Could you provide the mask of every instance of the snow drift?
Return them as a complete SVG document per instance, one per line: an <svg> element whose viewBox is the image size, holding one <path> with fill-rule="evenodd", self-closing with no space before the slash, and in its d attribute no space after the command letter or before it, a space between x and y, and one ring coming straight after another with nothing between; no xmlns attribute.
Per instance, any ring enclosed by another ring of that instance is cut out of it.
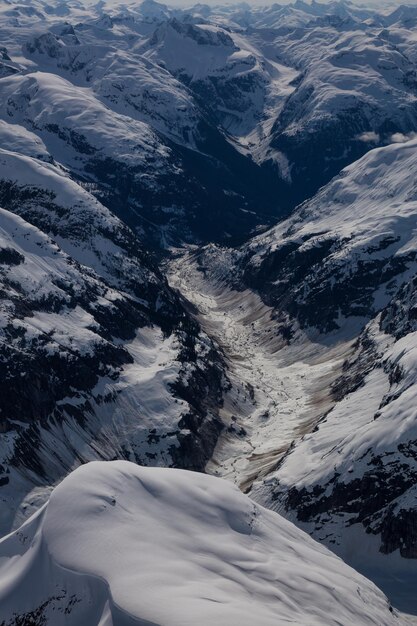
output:
<svg viewBox="0 0 417 626"><path fill-rule="evenodd" d="M161 468L144 468L128 462L93 462L77 469L54 490L48 503L19 529L0 541L0 607L4 625L11 626L26 618L35 624L107 626L146 625L182 626L189 624L228 626L265 626L290 623L314 625L333 624L378 625L401 624L401 619L376 587L280 516L255 504L230 484L219 479L186 471Z"/></svg>

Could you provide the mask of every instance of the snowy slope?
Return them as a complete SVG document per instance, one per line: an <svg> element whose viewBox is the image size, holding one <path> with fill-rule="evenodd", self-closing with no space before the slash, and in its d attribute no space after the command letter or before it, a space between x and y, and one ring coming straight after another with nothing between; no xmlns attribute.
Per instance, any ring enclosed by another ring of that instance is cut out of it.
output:
<svg viewBox="0 0 417 626"><path fill-rule="evenodd" d="M313 326L327 332L342 327L346 318L368 319L390 300L404 280L415 272L417 245L415 226L417 209L413 172L417 171L417 142L413 140L405 143L395 143L383 148L374 150L345 170L311 200L300 206L292 216L267 233L256 238L242 250L245 281L255 285L265 295L266 299L285 311L303 327Z"/></svg>
<svg viewBox="0 0 417 626"><path fill-rule="evenodd" d="M117 626L139 624L178 626L186 624L237 626L292 624L313 626L326 624L387 625L404 623L377 588L284 519L256 505L229 483L210 477L177 470L142 468L126 462L91 463L75 471L55 489L46 505L23 526L0 542L0 603L3 623L12 626L25 619L56 626L78 624Z"/></svg>
<svg viewBox="0 0 417 626"><path fill-rule="evenodd" d="M415 8L369 10L344 2L281 5L171 8L157 2L32 0L22 3L9 0L0 11L0 131L0 398L0 533L15 528L45 502L53 486L78 465L94 459L127 459L141 464L205 470L227 477L259 502L282 512L382 586L394 604L416 613L414 586L417 549L415 495L416 282L417 48ZM107 626L119 619L125 602L135 602L136 593L116 606L106 585L88 582L83 602L78 603L79 583L54 565L53 576L75 594L48 602L41 589L24 611L74 611L74 618ZM322 589L315 587L314 596L296 598L300 613L280 589L281 602L256 600L253 610L267 621L281 611L296 623L323 623ZM376 598L367 612L354 592L338 611L350 623L395 623ZM232 621L258 623L249 607L243 618L238 607L254 589L245 582L242 594L234 589L222 599L233 612ZM195 244L170 256L168 282L149 251L186 243ZM259 584L266 589L279 566L271 556L272 574L261 569ZM165 619L139 604L139 619L159 623ZM239 243L239 248L198 247L201 242ZM305 202L270 231L265 228L301 201ZM101 570L83 574L104 577L114 593L106 563ZM47 544L21 557L36 560ZM42 536L41 519L45 511L31 523ZM200 611L201 596L192 596L194 609ZM185 616L166 610L183 626ZM229 563L229 553L222 550L217 559ZM297 533L294 542L304 545L305 537ZM87 613L93 597L96 613ZM211 609L227 613L223 603Z"/></svg>
<svg viewBox="0 0 417 626"><path fill-rule="evenodd" d="M412 132L416 126L416 70L406 47L398 48L395 41L381 34L381 27L391 19L348 3L312 4L297 2L292 6L257 9L214 9L208 14L191 9L192 23L175 18L161 24L145 44L145 55L166 67L189 87L197 100L222 126L241 151L247 151L258 162L273 165L284 180L293 182L292 199L302 200L313 193L344 166L358 158L377 143L385 144L394 132ZM412 41L412 33L408 30L403 38ZM285 206L285 194L280 201Z"/></svg>
<svg viewBox="0 0 417 626"><path fill-rule="evenodd" d="M134 194L116 164L139 180L140 189L152 189L154 179L172 173L171 149L146 122L112 111L90 89L51 72L33 71L23 53L36 32L47 26L62 34L48 10L29 11L17 6L18 18L2 11L1 26L12 46L15 61L2 49L2 59L13 68L0 85L3 118L0 123L0 204L3 208L1 258L1 365L2 371L1 442L1 532L5 532L43 502L51 486L79 463L98 458L126 458L144 463L204 469L222 426L217 416L224 379L222 361L211 342L185 310L181 298L172 292L137 234L94 196L101 196L128 221L127 197ZM106 162L107 170L96 175L90 170ZM75 37L68 27L66 42ZM98 58L106 46L96 50ZM102 32L105 24L93 27ZM16 83L6 80L15 75Z"/></svg>
<svg viewBox="0 0 417 626"><path fill-rule="evenodd" d="M332 384L334 408L324 413L317 427L294 446L265 483L254 488L257 496L279 510L283 507L313 534L397 596L405 608L415 610L409 577L415 575L416 536L414 531L415 505L414 489L416 464L414 450L416 360L414 317L416 258L416 211L414 175L417 165L417 146L415 140L375 150L345 171L289 219L251 245L251 258L245 269L246 276L254 285L259 278L259 287L269 301L287 315L286 332L296 340L299 325L326 345L326 337L315 335L312 326L340 337L374 317L359 337L354 353L346 362L338 380Z"/></svg>
<svg viewBox="0 0 417 626"><path fill-rule="evenodd" d="M169 137L162 137L146 122L140 120L140 115L129 116L129 111L121 106L122 114L108 107L111 102L104 103L86 87L75 85L66 79L51 73L35 72L28 74L19 74L2 80L0 86L0 102L4 121L22 126L39 137L54 160L67 168L75 178L89 183L94 194L111 210L150 240L154 239L161 244L176 238L185 239L207 237L207 230L221 239L229 232L251 229L256 222L256 213L241 210L248 205L247 193L251 194L253 202L260 203L249 183L257 174L259 168L234 150L218 132L206 126L202 129L212 144L214 155L210 157L194 150L195 140L187 147L177 144L173 145ZM187 136L190 126L188 122L179 129ZM242 171L248 173L248 180L237 178ZM217 153L221 153L227 162L222 165Z"/></svg>
<svg viewBox="0 0 417 626"><path fill-rule="evenodd" d="M50 161L50 155L37 137L20 126L3 123L0 129L2 144L20 152L2 149L0 153L0 203L12 213L4 211L1 252L2 362L2 387L1 498L6 505L1 510L1 527L4 532L10 528L17 510L26 515L27 504L20 503L35 487L46 488L81 461L93 458L131 458L146 463L202 468L209 457L221 426L216 417L222 385L222 365L209 340L186 313L180 300L170 289L131 230L113 215L85 189L69 178L67 172Z"/></svg>
<svg viewBox="0 0 417 626"><path fill-rule="evenodd" d="M170 73L158 65L150 63L144 57L110 44L102 44L98 38L97 43L81 43L79 36L83 39L83 33L76 35L76 29L65 24L60 24L44 34L36 35L24 44L24 49L28 58L47 71L58 73L82 86L89 88L111 108L141 121L150 123L157 130L179 143L193 145L193 134L196 134L199 114L186 88L172 77Z"/></svg>
<svg viewBox="0 0 417 626"><path fill-rule="evenodd" d="M283 511L317 539L327 545L348 562L371 578L388 593L395 604L407 611L416 612L414 582L416 574L417 539L415 531L416 507L415 485L416 481L416 398L417 364L415 320L416 281L413 277L379 316L368 325L360 337L354 354L346 363L342 374L333 386L335 406L323 416L315 429L296 443L265 483L254 488L255 497L279 511Z"/></svg>
<svg viewBox="0 0 417 626"><path fill-rule="evenodd" d="M298 75L298 70L278 62L273 51L268 57L260 45L257 37L251 38L242 33L238 28L236 33L228 24L220 25L204 22L194 24L174 18L158 27L150 38L140 45L145 57L165 67L188 87L196 102L209 118L216 122L239 152L250 156L261 165L270 160L277 179L282 178L288 182L285 156L270 150L270 131L287 98L294 90L292 83ZM282 206L285 207L285 185L279 190Z"/></svg>
<svg viewBox="0 0 417 626"><path fill-rule="evenodd" d="M349 27L326 25L296 29L284 37L276 36L272 45L268 44L283 62L296 67L302 72L295 91L288 98L271 131L271 147L285 153L291 166L292 180L311 194L347 165L375 146L390 143L392 134L399 132L406 133L416 130L416 72L414 63L391 42L380 37L380 29L367 28L353 24Z"/></svg>
<svg viewBox="0 0 417 626"><path fill-rule="evenodd" d="M144 21L141 14L129 17L118 15L101 17L98 22L85 18L80 23L58 20L47 16L33 28L0 21L0 30L8 44L7 54L17 61L16 83L3 82L0 86L0 98L5 121L20 124L39 135L56 161L65 165L74 175L95 185L94 193L112 210L158 244L165 246L175 240L216 238L223 239L250 231L257 224L256 211L271 214L278 210L273 193L280 189L280 181L237 151L194 98L192 92L162 65L162 61L149 59L143 52L143 45L158 23ZM258 180L264 192L255 194L253 184ZM48 100L48 108L44 110L43 103Z"/></svg>
<svg viewBox="0 0 417 626"><path fill-rule="evenodd" d="M190 298L200 307L202 323L225 341L242 379L253 384L252 408L238 395L233 397L234 432L224 433L215 452L211 471L233 478L257 500L289 517L383 587L397 606L416 612L414 588L416 569L415 499L416 457L414 449L416 390L415 315L417 258L415 177L417 173L417 142L413 140L376 149L346 169L315 196L278 225L235 251L211 246L190 256L181 265L188 284L197 281ZM209 293L214 302L208 308L198 292Z"/></svg>
<svg viewBox="0 0 417 626"><path fill-rule="evenodd" d="M0 525L3 532L12 527L16 515L27 515L33 505L36 509L49 486L82 461L98 458L125 458L156 465L175 465L202 470L222 427L216 417L222 385L222 363L209 340L183 310L181 303L145 265L136 282L136 290L146 291L158 300L154 305L113 287L89 268L67 255L42 231L10 212L2 210L0 240L1 423L0 456L1 472L0 487L2 503ZM132 259L130 282L134 284L139 261ZM22 502L31 491L40 493ZM72 248L71 240L63 238L64 228L60 237Z"/></svg>
<svg viewBox="0 0 417 626"><path fill-rule="evenodd" d="M156 276L148 255L129 229L85 189L70 178L66 172L54 164L41 161L25 154L39 151L38 143L32 144L32 135L19 126L3 124L0 129L3 147L8 144L19 152L1 149L0 196L4 207L24 217L54 238L62 248L80 262L93 268L96 272L119 288L124 288L140 298L143 304L155 313L156 299L161 296L158 307L162 307L163 280ZM165 298L169 300L170 295L166 293Z"/></svg>
<svg viewBox="0 0 417 626"><path fill-rule="evenodd" d="M49 73L36 72L3 79L1 86L2 109L7 121L29 124L49 140L58 142L61 161L69 161L78 154L86 156L99 153L103 159L111 157L117 160L122 158L132 163L143 163L151 154L154 159L161 158L160 165L167 156L167 149L162 146L150 128L145 124L117 114L112 114L85 89L75 87L69 81Z"/></svg>
<svg viewBox="0 0 417 626"><path fill-rule="evenodd" d="M201 105L207 107L211 114L231 135L246 135L262 115L269 77L263 61L253 50L244 39L231 33L225 28L208 24L192 24L172 19L155 30L151 38L143 44L145 57L162 64L174 75L188 85Z"/></svg>

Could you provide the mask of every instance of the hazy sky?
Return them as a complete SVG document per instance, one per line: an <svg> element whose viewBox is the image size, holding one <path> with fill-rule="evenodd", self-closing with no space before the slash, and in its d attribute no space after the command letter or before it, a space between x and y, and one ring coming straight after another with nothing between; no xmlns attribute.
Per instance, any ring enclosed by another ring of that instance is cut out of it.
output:
<svg viewBox="0 0 417 626"><path fill-rule="evenodd" d="M244 1L251 5L260 6L267 6L275 3L280 5L293 4L295 0L155 0L170 6L179 6L177 7L191 6L198 3L212 5L227 5L240 4ZM368 7L385 9L387 7L396 7L400 5L407 5L412 6L417 4L417 0L350 0L355 4ZM317 0L321 4L332 2L335 0ZM310 4L312 0L303 0Z"/></svg>
<svg viewBox="0 0 417 626"><path fill-rule="evenodd" d="M251 5L260 6L267 6L275 3L280 5L293 4L295 0L155 0L170 6L186 7L198 3L212 5L227 5L240 4L244 2ZM417 0L349 0L356 4L366 7L379 8L384 9L388 7L392 7L394 8L400 5L416 6ZM335 1L336 0L318 0L319 4L323 4ZM312 0L302 0L309 4Z"/></svg>

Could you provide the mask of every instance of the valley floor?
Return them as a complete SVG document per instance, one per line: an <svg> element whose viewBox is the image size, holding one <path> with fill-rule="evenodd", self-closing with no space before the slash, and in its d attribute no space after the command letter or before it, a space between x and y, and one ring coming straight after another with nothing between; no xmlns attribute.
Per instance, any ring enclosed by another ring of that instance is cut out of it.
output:
<svg viewBox="0 0 417 626"><path fill-rule="evenodd" d="M342 337L331 346L320 344L302 333L289 348L277 335L272 309L266 306L256 294L249 290L239 291L231 290L221 276L214 278L202 272L193 248L184 252L178 252L169 266L168 277L171 286L177 289L197 309L197 318L204 329L219 345L228 363L231 385L225 396L222 417L228 425L207 468L209 472L233 480L243 491L248 492L256 480L264 477L273 470L294 440L312 428L320 417L333 405L329 395L330 385L340 373L340 367L352 348L352 341Z"/></svg>

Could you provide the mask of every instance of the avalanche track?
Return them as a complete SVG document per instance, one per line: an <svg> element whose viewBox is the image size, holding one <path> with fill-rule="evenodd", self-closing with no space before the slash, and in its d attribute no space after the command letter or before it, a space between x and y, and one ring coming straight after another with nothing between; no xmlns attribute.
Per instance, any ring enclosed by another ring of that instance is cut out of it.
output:
<svg viewBox="0 0 417 626"><path fill-rule="evenodd" d="M351 338L338 337L330 344L318 343L318 337L310 337L300 331L297 341L288 346L276 334L273 312L253 291L231 289L226 266L223 275L209 275L200 264L198 250L191 247L184 251L176 251L167 269L168 280L188 301L194 314L204 329L220 347L228 364L230 385L226 391L221 415L225 424L225 428L207 468L208 472L231 480L245 492L249 492L257 479L263 478L274 470L293 441L312 429L320 418L334 405L330 393L330 386L340 373L342 364L351 351L353 342Z"/></svg>

